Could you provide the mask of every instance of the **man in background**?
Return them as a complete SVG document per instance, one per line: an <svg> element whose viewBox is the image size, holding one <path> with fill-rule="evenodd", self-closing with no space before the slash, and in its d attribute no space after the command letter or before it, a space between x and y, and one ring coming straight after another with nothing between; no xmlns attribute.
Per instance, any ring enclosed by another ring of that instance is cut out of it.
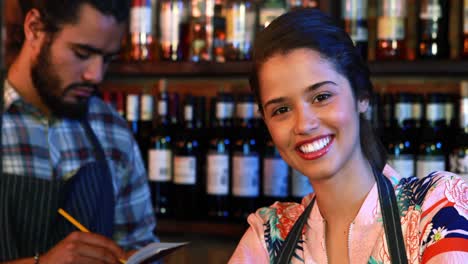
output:
<svg viewBox="0 0 468 264"><path fill-rule="evenodd" d="M155 222L146 175L138 147L124 120L109 106L94 95L111 60L119 53L121 40L126 30L126 23L129 13L129 1L121 0L27 0L19 2L24 12L24 40L18 55L10 66L5 83L2 138L3 170L0 179L0 262L16 263L116 263L121 259L127 259L138 247L157 240L153 233ZM91 233L80 232L56 211L61 207L89 229Z"/></svg>

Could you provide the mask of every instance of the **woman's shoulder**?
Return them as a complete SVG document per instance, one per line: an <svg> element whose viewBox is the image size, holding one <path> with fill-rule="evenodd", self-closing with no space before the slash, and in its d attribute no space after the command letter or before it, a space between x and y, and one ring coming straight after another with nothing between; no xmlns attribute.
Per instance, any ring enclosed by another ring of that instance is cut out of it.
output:
<svg viewBox="0 0 468 264"><path fill-rule="evenodd" d="M461 177L453 173L444 171L436 171L423 178L410 177L401 179L396 186L397 197L399 201L406 200L411 203L410 205L420 206L423 211L429 210L436 205L444 202L448 205L460 205L466 208L468 205L464 194L468 191L468 185Z"/></svg>

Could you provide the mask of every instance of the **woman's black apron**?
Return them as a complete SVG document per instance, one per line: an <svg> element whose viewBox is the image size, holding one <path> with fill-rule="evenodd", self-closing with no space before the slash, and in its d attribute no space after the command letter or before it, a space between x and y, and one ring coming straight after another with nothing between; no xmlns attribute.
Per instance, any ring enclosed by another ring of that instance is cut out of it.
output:
<svg viewBox="0 0 468 264"><path fill-rule="evenodd" d="M66 181L54 177L50 180L0 173L0 262L10 260L32 256L46 252L69 234L77 229L57 212L58 208L62 208L75 218L92 232L111 238L113 233L114 207L114 194L112 180L108 165L106 161L104 152L88 122L88 121L81 122L93 146L97 161L82 166L73 177Z"/></svg>

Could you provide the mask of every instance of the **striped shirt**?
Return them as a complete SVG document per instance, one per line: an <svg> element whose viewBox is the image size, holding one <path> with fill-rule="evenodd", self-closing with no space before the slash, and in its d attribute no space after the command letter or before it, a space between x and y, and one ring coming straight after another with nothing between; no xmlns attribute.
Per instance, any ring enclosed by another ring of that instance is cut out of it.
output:
<svg viewBox="0 0 468 264"><path fill-rule="evenodd" d="M90 140L80 122L75 120L43 116L38 109L24 101L9 83L5 80L3 128L2 134L3 150L3 166L4 172L16 175L35 177L43 179L51 179L68 180L85 164L96 161L96 155ZM124 119L118 115L116 111L97 97L91 97L89 107L89 122L105 153L112 178L115 198L114 227L113 239L122 247L127 250L140 247L157 240L153 232L156 225L146 173L138 147Z"/></svg>

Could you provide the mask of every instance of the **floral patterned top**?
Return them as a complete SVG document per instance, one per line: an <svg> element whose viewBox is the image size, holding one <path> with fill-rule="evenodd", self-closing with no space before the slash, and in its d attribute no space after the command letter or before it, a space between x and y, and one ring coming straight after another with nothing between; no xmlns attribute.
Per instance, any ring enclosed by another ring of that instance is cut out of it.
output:
<svg viewBox="0 0 468 264"><path fill-rule="evenodd" d="M383 172L393 183L400 212L403 236L405 243L409 264L433 263L468 263L468 184L457 175L447 172L435 172L422 179L414 178L403 178L387 165ZM237 247L229 263L271 263L274 256L278 254L287 235L295 222L313 197L313 193L303 198L302 204L292 203L275 203L269 207L261 208L249 216L248 220L250 227L246 232ZM349 255L350 263L370 263L375 264L391 263L382 222L377 187L375 183L350 227L349 238ZM291 263L327 263L327 258L324 234L324 221L315 203L303 231L302 238L298 243Z"/></svg>

